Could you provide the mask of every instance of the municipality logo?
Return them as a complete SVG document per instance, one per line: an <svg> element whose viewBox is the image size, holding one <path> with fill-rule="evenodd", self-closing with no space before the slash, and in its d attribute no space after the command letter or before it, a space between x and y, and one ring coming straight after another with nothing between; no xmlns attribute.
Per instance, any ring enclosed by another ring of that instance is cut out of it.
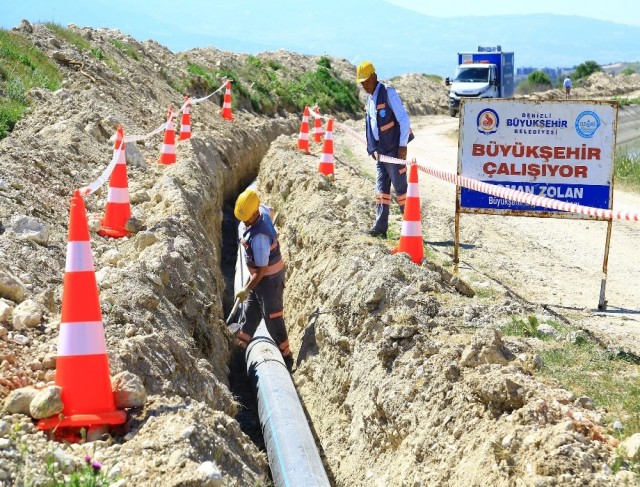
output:
<svg viewBox="0 0 640 487"><path fill-rule="evenodd" d="M492 109L487 109L482 110L478 115L477 120L477 128L479 132L488 135L496 132L499 125L499 118L497 113Z"/></svg>
<svg viewBox="0 0 640 487"><path fill-rule="evenodd" d="M592 111L582 111L577 117L575 123L575 127L576 131L581 137L586 138L591 138L595 133L601 124L600 119L597 114Z"/></svg>

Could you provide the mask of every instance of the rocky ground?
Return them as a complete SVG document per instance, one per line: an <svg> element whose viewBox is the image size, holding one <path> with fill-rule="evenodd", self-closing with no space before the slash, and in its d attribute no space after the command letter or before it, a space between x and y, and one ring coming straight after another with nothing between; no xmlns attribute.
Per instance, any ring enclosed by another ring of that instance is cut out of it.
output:
<svg viewBox="0 0 640 487"><path fill-rule="evenodd" d="M278 112L267 118L239 108L231 124L220 117L219 99L192 107L193 138L178 144L178 164L157 166L161 136L126 146L132 213L132 237L114 240L96 235L106 202L106 188L86 198L111 374L127 371L140 377L149 396L145 406L129 409L127 423L90 444L51 442L27 414L4 412L0 421L0 481L5 485L44 485L80 469L86 454L101 462L113 485L269 485L266 457L241 429L236 417L240 406L228 380L233 341L223 321L233 299L223 272L223 228L233 227L228 204L258 174L259 190L281 215L278 224L288 269L284 311L298 365L293 377L315 430L332 483L342 486L401 485L634 485L638 479L629 471L612 472L617 442L604 427L601 412L588 399L537 381L532 373L541 365L534 343L502 337L494 325L514 314L527 313L529 304L514 299L478 304L471 289L433 261L417 267L405 255L390 255L387 243L363 235L371 220L371 184L352 141L336 131L336 182L328 181L316 172L320 145L308 157L295 149L300 114ZM82 70L60 61L66 75L62 90L32 90L33 109L0 144L0 312L1 400L24 385L41 389L54 378L70 198L74 190L97 178L111 158L111 136L120 122L128 135L146 134L163 122L169 104L180 105L183 97L168 84L194 60L208 66L231 66L239 57L210 48L176 55L154 42L140 43L113 30L76 29L119 62L119 73L59 39L43 26L24 23L19 30L52 58L82 61ZM446 111L446 88L416 74L396 82L414 115ZM282 51L265 55L295 69L308 69L316 60ZM113 47L112 38L134 45L141 59L134 60ZM343 60L335 60L336 71L350 78L355 68Z"/></svg>

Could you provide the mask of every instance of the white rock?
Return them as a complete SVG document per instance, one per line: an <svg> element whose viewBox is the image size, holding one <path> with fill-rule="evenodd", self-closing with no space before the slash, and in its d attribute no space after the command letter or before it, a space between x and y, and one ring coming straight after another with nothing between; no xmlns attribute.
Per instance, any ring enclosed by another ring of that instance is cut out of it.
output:
<svg viewBox="0 0 640 487"><path fill-rule="evenodd" d="M116 265L118 262L122 257L121 253L116 249L112 249L114 248L108 250L102 255L101 260L104 263L112 265Z"/></svg>
<svg viewBox="0 0 640 487"><path fill-rule="evenodd" d="M48 243L51 232L50 226L47 224L42 222L35 218L23 215L15 215L9 222L11 231L18 240L30 240L41 245L45 245Z"/></svg>
<svg viewBox="0 0 640 487"><path fill-rule="evenodd" d="M14 330L23 330L27 328L34 328L40 324L42 316L42 310L39 304L32 300L28 299L19 304L13 311L13 316L12 318Z"/></svg>
<svg viewBox="0 0 640 487"><path fill-rule="evenodd" d="M61 397L62 388L58 386L49 386L37 393L31 402L29 409L31 417L38 419L48 418L62 412L64 405L62 402Z"/></svg>
<svg viewBox="0 0 640 487"><path fill-rule="evenodd" d="M35 388L28 386L11 391L5 400L4 405L5 411L9 413L17 413L29 415L30 405L32 401L38 392Z"/></svg>
<svg viewBox="0 0 640 487"><path fill-rule="evenodd" d="M198 467L197 472L202 480L204 487L222 487L222 474L217 466L214 462L210 461L205 461Z"/></svg>
<svg viewBox="0 0 640 487"><path fill-rule="evenodd" d="M640 460L640 433L636 433L631 436L623 441L621 445L621 449L623 450L626 457L631 460Z"/></svg>
<svg viewBox="0 0 640 487"><path fill-rule="evenodd" d="M124 371L115 375L111 380L114 399L115 407L119 409L143 406L146 402L147 397L147 393L141 380L138 376L127 371Z"/></svg>
<svg viewBox="0 0 640 487"><path fill-rule="evenodd" d="M27 290L23 283L15 276L8 272L0 269L0 296L8 299L14 302L21 302L25 297Z"/></svg>
<svg viewBox="0 0 640 487"><path fill-rule="evenodd" d="M14 309L12 302L4 299L0 299L0 322L8 322Z"/></svg>
<svg viewBox="0 0 640 487"><path fill-rule="evenodd" d="M24 346L30 343L30 338L27 336L19 334L15 334L13 337L13 341L18 344Z"/></svg>

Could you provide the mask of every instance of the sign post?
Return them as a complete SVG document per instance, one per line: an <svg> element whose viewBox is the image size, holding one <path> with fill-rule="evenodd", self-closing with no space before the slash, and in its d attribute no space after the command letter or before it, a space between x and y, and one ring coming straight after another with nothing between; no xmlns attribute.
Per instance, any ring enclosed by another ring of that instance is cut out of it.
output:
<svg viewBox="0 0 640 487"><path fill-rule="evenodd" d="M458 150L458 175L511 189L575 204L610 210L612 206L614 161L616 140L617 102L581 101L555 101L539 102L508 99L467 99L462 102L460 117L460 136ZM600 297L598 309L606 309L605 291L608 256L612 220L596 216L560 211L501 198L458 186L456 194L454 265L456 271L458 262L460 213L486 214L574 219L604 220L608 222Z"/></svg>

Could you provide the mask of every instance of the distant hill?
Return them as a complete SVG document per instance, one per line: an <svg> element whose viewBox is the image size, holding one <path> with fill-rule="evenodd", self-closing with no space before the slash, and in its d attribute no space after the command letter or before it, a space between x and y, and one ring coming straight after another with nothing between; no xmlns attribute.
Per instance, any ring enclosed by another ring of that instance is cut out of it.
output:
<svg viewBox="0 0 640 487"><path fill-rule="evenodd" d="M302 3L298 0L280 0L267 5L250 0L236 0L232 2L216 2L215 9L204 0L191 11L186 11L168 0L156 0L153 10L144 2L132 2L125 7L96 0L85 5L74 14L75 23L81 26L117 28L139 40L151 38L168 47L174 52L209 46L238 53L256 53L281 49L306 54L342 57L355 64L365 59L372 59L383 79L409 73L437 74L444 77L452 75L457 52L475 50L478 45L501 45L504 51L515 51L515 67L573 67L587 60L594 60L602 65L640 61L640 26L631 26L581 17L544 14L482 17L466 16L460 11L460 17L450 18L431 17L378 0L369 0L364 9L360 2L330 0ZM31 22L62 19L30 18ZM149 23L154 27L149 35Z"/></svg>
<svg viewBox="0 0 640 487"><path fill-rule="evenodd" d="M372 59L384 78L412 72L443 75L452 75L457 52L473 50L479 45L501 45L503 50L514 51L516 67L571 67L587 60L594 60L601 64L609 64L621 61L640 61L640 27L625 25L582 17L544 14L512 16L439 18L427 16L377 0L367 1L367 8L341 1L307 2L302 14L299 1L282 0L269 9L261 9L258 16L254 2L241 0L234 2L225 2L216 9L216 18L229 20L214 23L215 29L205 29L206 18L194 17L190 27L202 40L203 32L212 45L220 49L254 53L282 48L306 54L327 54L345 58L355 64L364 59ZM158 41L171 47L175 40L158 37ZM181 39L192 46L198 40L194 37Z"/></svg>

